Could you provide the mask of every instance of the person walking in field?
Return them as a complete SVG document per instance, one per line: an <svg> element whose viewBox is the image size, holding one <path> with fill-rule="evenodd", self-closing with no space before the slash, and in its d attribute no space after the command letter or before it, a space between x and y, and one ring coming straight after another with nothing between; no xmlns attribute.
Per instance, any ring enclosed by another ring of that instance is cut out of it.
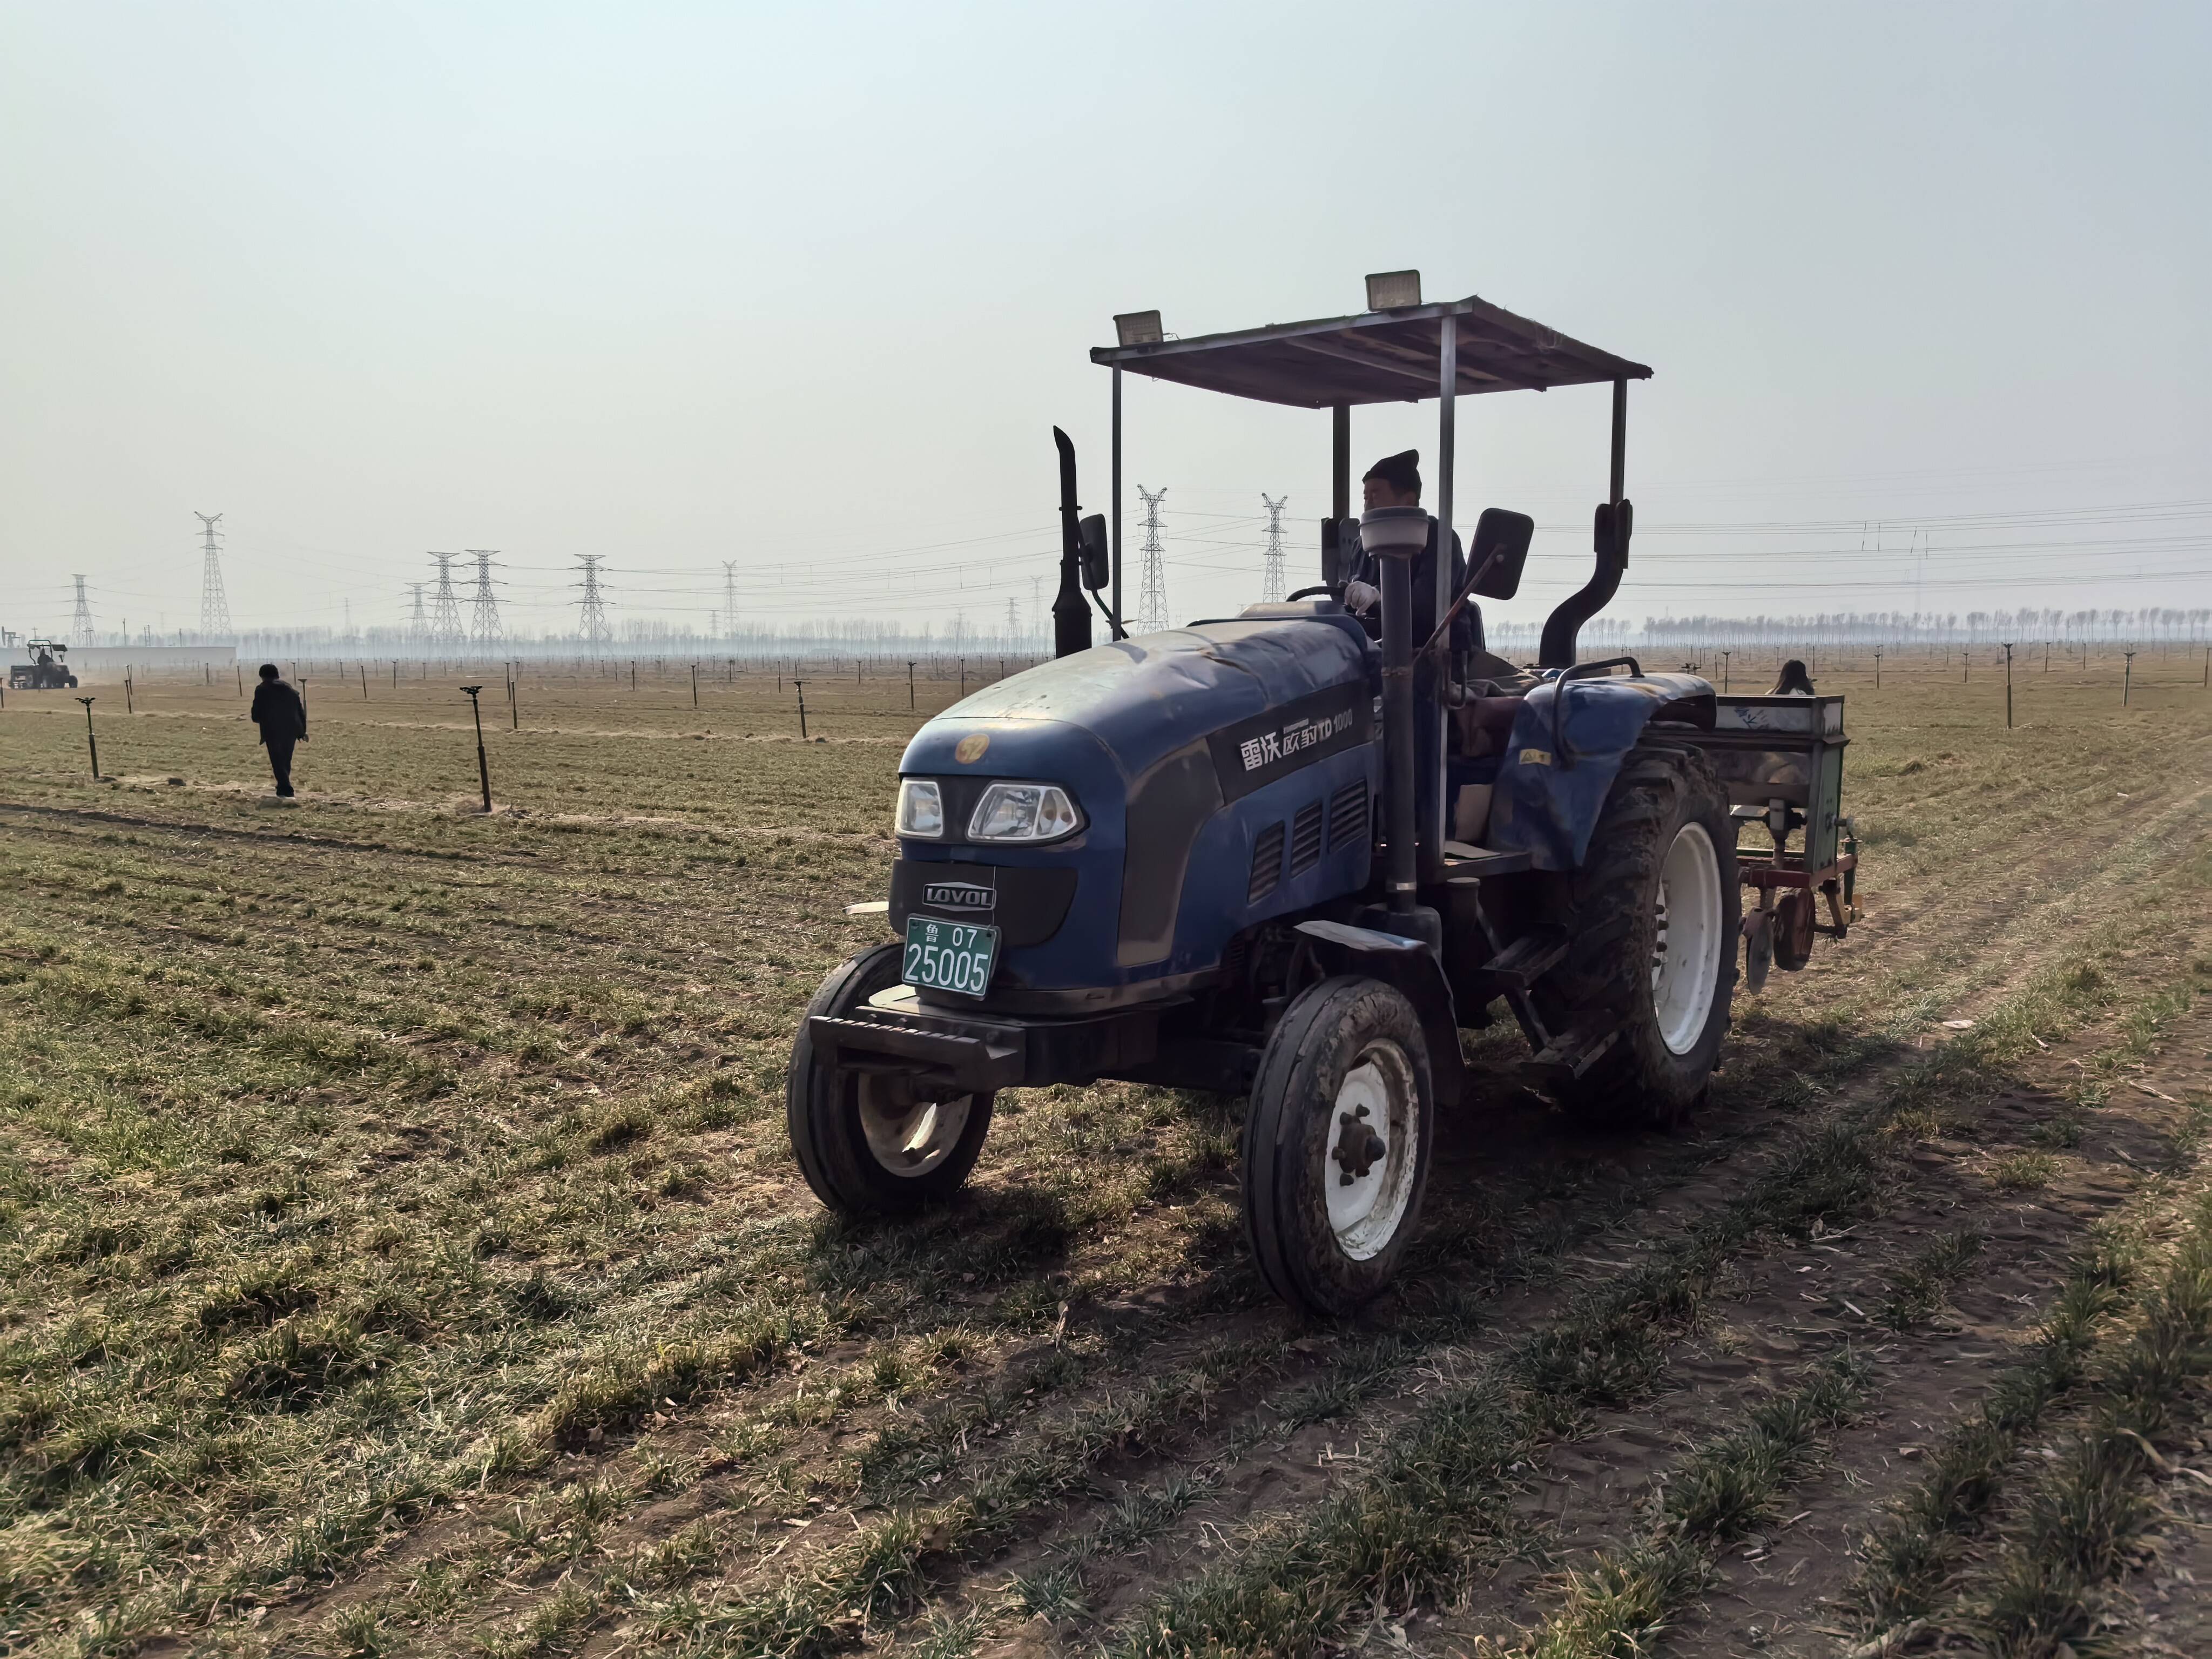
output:
<svg viewBox="0 0 2212 1659"><path fill-rule="evenodd" d="M295 743L307 740L307 715L303 701L295 688L281 678L276 665L264 663L258 672L260 680L251 703L251 719L259 726L259 742L265 746L274 777L276 796L289 799L295 794L291 781L291 763Z"/></svg>

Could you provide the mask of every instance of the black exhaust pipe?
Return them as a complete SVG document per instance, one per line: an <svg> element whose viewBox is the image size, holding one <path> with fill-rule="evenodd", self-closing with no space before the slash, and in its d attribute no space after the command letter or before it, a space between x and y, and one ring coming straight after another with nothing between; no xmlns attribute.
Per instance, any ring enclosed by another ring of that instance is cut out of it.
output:
<svg viewBox="0 0 2212 1659"><path fill-rule="evenodd" d="M1540 640L1539 666L1546 670L1571 667L1577 659L1579 628L1611 602L1620 585L1627 561L1628 544L1632 528L1632 505L1624 499L1618 503L1600 503L1595 509L1593 538L1596 562L1593 575L1585 586L1562 601L1547 620Z"/></svg>
<svg viewBox="0 0 2212 1659"><path fill-rule="evenodd" d="M1066 433L1055 426L1053 434L1059 455L1061 535L1060 580L1052 607L1054 627L1054 656L1061 658L1091 647L1091 610L1081 585L1082 552L1074 447Z"/></svg>

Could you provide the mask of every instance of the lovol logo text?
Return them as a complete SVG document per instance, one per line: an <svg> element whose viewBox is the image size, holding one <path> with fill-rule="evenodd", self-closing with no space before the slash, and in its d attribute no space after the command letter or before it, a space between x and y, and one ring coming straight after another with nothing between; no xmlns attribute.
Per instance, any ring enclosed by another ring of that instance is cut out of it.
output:
<svg viewBox="0 0 2212 1659"><path fill-rule="evenodd" d="M1352 728L1356 710L1346 708L1332 715L1292 720L1278 732L1267 732L1244 740L1238 745L1238 756L1247 774L1292 757Z"/></svg>
<svg viewBox="0 0 2212 1659"><path fill-rule="evenodd" d="M932 907L958 910L988 910L994 906L995 895L991 889L967 883L939 883L925 884L922 902Z"/></svg>

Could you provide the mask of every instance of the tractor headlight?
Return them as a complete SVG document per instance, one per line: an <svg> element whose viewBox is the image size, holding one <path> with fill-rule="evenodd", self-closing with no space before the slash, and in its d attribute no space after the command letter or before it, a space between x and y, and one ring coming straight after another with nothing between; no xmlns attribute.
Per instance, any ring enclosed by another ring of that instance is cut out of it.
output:
<svg viewBox="0 0 2212 1659"><path fill-rule="evenodd" d="M1066 791L1058 786L1041 783L994 782L988 787L978 801L970 819L967 838L973 842L1034 843L1056 840L1073 834L1082 826L1082 817Z"/></svg>
<svg viewBox="0 0 2212 1659"><path fill-rule="evenodd" d="M945 824L940 786L934 781L908 779L901 781L896 814L896 832L902 836L939 838L944 835Z"/></svg>

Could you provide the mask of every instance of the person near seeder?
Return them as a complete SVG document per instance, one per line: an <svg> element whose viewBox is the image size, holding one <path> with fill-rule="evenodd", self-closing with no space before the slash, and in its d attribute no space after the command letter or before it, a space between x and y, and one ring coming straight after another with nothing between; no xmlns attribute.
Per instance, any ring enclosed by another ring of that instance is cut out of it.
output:
<svg viewBox="0 0 2212 1659"><path fill-rule="evenodd" d="M1449 835L1459 842L1478 842L1486 824L1491 789L1520 698L1477 696L1452 709L1453 731L1447 765L1454 804ZM1422 484L1417 449L1379 459L1362 478L1365 509L1421 506ZM1479 605L1469 603L1454 620L1448 645L1455 680L1465 681L1469 665L1490 678L1518 678L1510 665L1486 653ZM1430 514L1426 543L1412 564L1412 641L1418 651L1434 631L1437 612L1436 574L1440 526ZM1380 638L1381 573L1378 558L1355 545L1344 591L1344 603L1375 637ZM1427 823L1437 788L1432 748L1417 745L1416 822ZM1416 730L1426 730L1436 704L1436 667L1432 658L1418 665L1415 680ZM1449 536L1451 595L1456 596L1465 586L1468 573L1462 540L1455 530Z"/></svg>

